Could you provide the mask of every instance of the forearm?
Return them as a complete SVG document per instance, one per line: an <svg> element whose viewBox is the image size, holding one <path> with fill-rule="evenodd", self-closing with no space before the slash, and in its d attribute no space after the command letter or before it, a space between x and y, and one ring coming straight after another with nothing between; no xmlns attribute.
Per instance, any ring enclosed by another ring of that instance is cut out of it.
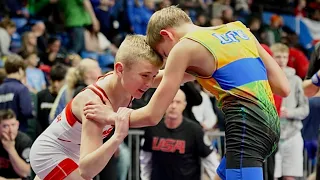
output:
<svg viewBox="0 0 320 180"><path fill-rule="evenodd" d="M91 179L101 172L102 170L107 164L121 143L122 143L123 139L115 136L112 136L111 138L100 147L99 148L80 159L79 168L80 174L83 178L87 179Z"/></svg>
<svg viewBox="0 0 320 180"><path fill-rule="evenodd" d="M18 175L22 177L26 177L30 175L30 165L28 164L20 157L15 149L14 149L9 152L8 151L10 161L12 165L14 170Z"/></svg>
<svg viewBox="0 0 320 180"><path fill-rule="evenodd" d="M164 74L164 70L160 70L154 81L152 85L152 88L157 88L159 85L161 81ZM182 81L181 84L192 81L196 80L195 79L195 77L190 74L186 73L185 73Z"/></svg>
<svg viewBox="0 0 320 180"><path fill-rule="evenodd" d="M305 96L310 97L314 96L319 90L319 87L318 87L312 83L311 79L309 79L304 81L303 82L303 87Z"/></svg>
<svg viewBox="0 0 320 180"><path fill-rule="evenodd" d="M91 4L90 0L84 0L83 3L85 9L89 14L91 18L92 21L96 20L96 18L95 14L93 10L93 8Z"/></svg>
<svg viewBox="0 0 320 180"><path fill-rule="evenodd" d="M130 127L137 128L149 126L154 126L159 123L162 117L162 115L156 115L160 113L152 114L152 111L154 110L149 111L148 108L151 105L149 104L144 107L133 111L132 112L130 116Z"/></svg>
<svg viewBox="0 0 320 180"><path fill-rule="evenodd" d="M298 120L302 120L306 118L308 116L309 112L309 108L308 104L304 105L303 105L296 108L291 109L287 109L288 111L288 118Z"/></svg>

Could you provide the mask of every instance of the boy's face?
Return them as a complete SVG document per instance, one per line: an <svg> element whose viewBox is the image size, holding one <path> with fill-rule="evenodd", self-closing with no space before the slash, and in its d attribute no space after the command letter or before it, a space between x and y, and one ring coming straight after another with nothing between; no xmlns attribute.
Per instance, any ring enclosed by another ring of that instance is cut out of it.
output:
<svg viewBox="0 0 320 180"><path fill-rule="evenodd" d="M168 56L171 50L178 41L167 39L169 38L164 38L156 47L155 51L161 56L164 62L165 65Z"/></svg>
<svg viewBox="0 0 320 180"><path fill-rule="evenodd" d="M58 81L60 80L55 80L51 82L52 88L52 90L54 94L58 94L59 91L64 84L65 81L64 80Z"/></svg>
<svg viewBox="0 0 320 180"><path fill-rule="evenodd" d="M33 54L28 57L28 61L31 66L36 67L38 64L38 60L39 62L38 56L34 54Z"/></svg>
<svg viewBox="0 0 320 180"><path fill-rule="evenodd" d="M274 58L281 68L282 68L286 67L288 62L289 54L288 52L274 52L273 54L273 58Z"/></svg>
<svg viewBox="0 0 320 180"><path fill-rule="evenodd" d="M128 66L124 65L124 69L122 78L123 86L134 98L139 99L140 99L145 92L152 86L155 76L158 74L159 68L152 64L146 60L139 60L138 62L134 62Z"/></svg>

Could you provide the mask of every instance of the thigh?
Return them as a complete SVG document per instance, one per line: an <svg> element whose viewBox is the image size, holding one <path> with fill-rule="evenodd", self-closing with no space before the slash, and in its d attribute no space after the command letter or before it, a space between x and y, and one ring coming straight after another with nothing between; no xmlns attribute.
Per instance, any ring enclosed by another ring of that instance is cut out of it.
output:
<svg viewBox="0 0 320 180"><path fill-rule="evenodd" d="M226 179L229 180L263 180L263 173L262 166L264 161L272 152L275 148L277 141L278 136L269 128L255 119L250 119L247 114L243 114L235 115L242 118L226 120Z"/></svg>
<svg viewBox="0 0 320 180"><path fill-rule="evenodd" d="M78 168L77 160L69 156L67 151L60 145L55 144L54 142L47 138L43 138L41 135L34 143L31 149L30 154L30 163L32 168L35 173L40 179L47 180L56 180L64 178Z"/></svg>

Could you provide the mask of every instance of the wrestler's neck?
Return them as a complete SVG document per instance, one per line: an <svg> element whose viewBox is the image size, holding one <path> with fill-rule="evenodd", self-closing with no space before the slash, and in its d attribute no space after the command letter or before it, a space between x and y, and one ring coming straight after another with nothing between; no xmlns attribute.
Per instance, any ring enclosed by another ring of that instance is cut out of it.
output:
<svg viewBox="0 0 320 180"><path fill-rule="evenodd" d="M115 74L110 75L110 79L108 79L106 80L110 83L106 83L106 92L112 102L114 98L117 102L125 101L129 101L126 99L131 99L131 95L129 93L125 93L128 91L126 91L121 83L121 81L118 76L114 73Z"/></svg>
<svg viewBox="0 0 320 180"><path fill-rule="evenodd" d="M195 25L192 23L186 23L178 27L176 27L174 28L175 34L178 39L180 39L187 34L191 32L197 31L203 29L202 27Z"/></svg>
<svg viewBox="0 0 320 180"><path fill-rule="evenodd" d="M180 116L176 117L178 118L173 118L166 116L165 117L164 122L167 128L170 129L174 129L178 128L181 124L183 120L183 116L182 115Z"/></svg>

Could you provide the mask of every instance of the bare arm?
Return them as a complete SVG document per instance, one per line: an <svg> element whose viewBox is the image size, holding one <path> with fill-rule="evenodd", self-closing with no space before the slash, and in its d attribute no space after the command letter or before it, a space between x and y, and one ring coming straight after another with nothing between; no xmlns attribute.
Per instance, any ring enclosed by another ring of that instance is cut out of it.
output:
<svg viewBox="0 0 320 180"><path fill-rule="evenodd" d="M154 81L152 85L152 88L157 88L159 85L162 79L164 74L164 70L160 70ZM184 76L182 81L181 84L191 81L194 81L195 79L195 77L190 74L186 73L184 73Z"/></svg>
<svg viewBox="0 0 320 180"><path fill-rule="evenodd" d="M169 55L163 77L161 82L159 86L153 95L147 106L133 111L130 117L130 126L133 127L151 126L155 125L160 121L164 114L166 110L172 101L178 90L183 79L184 75L192 56L193 50L187 44L182 41L176 45L171 51Z"/></svg>
<svg viewBox="0 0 320 180"><path fill-rule="evenodd" d="M305 96L310 97L314 96L315 95L319 92L319 87L315 86L312 82L311 79L310 79L303 81L303 87Z"/></svg>
<svg viewBox="0 0 320 180"><path fill-rule="evenodd" d="M20 157L15 148L14 148L10 151L8 151L10 161L12 165L14 170L18 175L22 177L26 177L30 175L31 169L30 164L27 163Z"/></svg>
<svg viewBox="0 0 320 180"><path fill-rule="evenodd" d="M103 126L94 121L87 120L81 110L82 118L82 133L81 137L80 156L79 170L82 177L86 179L91 179L99 173L107 164L122 141L122 137L115 135L111 137L108 141L103 144L102 138ZM89 98L84 98L79 104L82 110L86 102Z"/></svg>
<svg viewBox="0 0 320 180"><path fill-rule="evenodd" d="M290 88L288 80L285 75L283 71L279 66L275 60L267 53L257 40L256 39L256 43L259 54L263 61L265 65L267 70L268 80L272 90L274 93L284 97L288 96L290 92Z"/></svg>
<svg viewBox="0 0 320 180"><path fill-rule="evenodd" d="M97 20L97 19L93 10L93 8L91 4L90 0L83 0L83 4L85 9L89 14L92 20L92 21Z"/></svg>

